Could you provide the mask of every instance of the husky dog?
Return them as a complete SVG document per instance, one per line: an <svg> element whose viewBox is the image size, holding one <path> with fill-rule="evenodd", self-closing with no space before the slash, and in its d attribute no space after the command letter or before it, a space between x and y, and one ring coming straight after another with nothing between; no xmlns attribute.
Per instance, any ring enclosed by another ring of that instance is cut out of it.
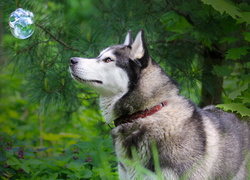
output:
<svg viewBox="0 0 250 180"><path fill-rule="evenodd" d="M114 122L115 126L111 133L114 141L115 151L119 161L118 166L119 175L120 179L134 180L137 179L158 179L151 174L157 174L161 179L172 180L177 180L181 178L192 180L247 180L247 164L250 146L250 141L249 130L246 124L239 122L235 115L221 111L212 106L200 109L189 100L180 95L177 83L168 76L163 70L149 55L144 38L144 32L140 31L133 42L130 31L127 35L124 44L117 45L106 48L100 53L98 57L89 59L77 57L71 58L70 70L72 77L78 81L91 87L100 94L100 104L105 121L108 123ZM147 173L136 168L136 163L148 170L153 173ZM157 152L158 163L155 163L155 154L152 145L153 143Z"/></svg>

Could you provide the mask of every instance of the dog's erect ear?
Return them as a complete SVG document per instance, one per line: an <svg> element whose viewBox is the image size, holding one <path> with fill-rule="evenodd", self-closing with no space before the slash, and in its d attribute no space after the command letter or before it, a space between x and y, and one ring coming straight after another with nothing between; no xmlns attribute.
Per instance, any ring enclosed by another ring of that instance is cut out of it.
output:
<svg viewBox="0 0 250 180"><path fill-rule="evenodd" d="M145 52L146 54L147 50L145 46L144 37L144 33L142 29L137 35L135 39L135 40L131 46L131 50L130 57L132 59L141 59L143 56L144 58Z"/></svg>
<svg viewBox="0 0 250 180"><path fill-rule="evenodd" d="M128 31L128 32L125 39L124 44L125 45L130 46L133 42L132 36L132 32L130 31Z"/></svg>

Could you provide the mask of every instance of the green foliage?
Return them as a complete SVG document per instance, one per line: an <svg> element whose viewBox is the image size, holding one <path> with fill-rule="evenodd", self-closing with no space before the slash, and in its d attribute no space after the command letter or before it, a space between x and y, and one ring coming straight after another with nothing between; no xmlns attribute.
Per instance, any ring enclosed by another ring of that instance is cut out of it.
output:
<svg viewBox="0 0 250 180"><path fill-rule="evenodd" d="M249 75L250 66L249 61L249 19L245 18L249 15L250 8L249 4L239 1L239 3L234 3L228 0L211 1L209 0L200 0L204 3L197 1L187 2L171 1L169 9L162 17L161 22L165 26L167 31L172 32L165 38L168 43L169 51L167 56L171 58L170 50L175 54L181 54L181 57L176 56L177 61L184 62L182 58L184 57L190 59L189 64L185 64L185 69L191 69L196 70L193 72L199 72L198 68L208 66L200 61L205 58L201 48L199 50L199 44L203 45L203 49L207 49L214 54L219 54L219 57L225 58L222 63L214 64L211 61L213 74L219 77L224 77L224 83L222 84L224 87L224 95L225 103L238 103L229 106L227 105L218 105L226 110L237 112L244 116L249 115L249 103L243 102L242 98L246 99L250 90L248 86L243 93L243 97L240 96L236 99L231 99L226 95L238 90L237 89L238 87L232 84L250 83L247 78L241 79ZM210 89L214 81L209 83L209 76L206 80L206 76L197 74L197 75L192 77L202 82L202 88ZM188 49L189 54L183 49ZM190 50L190 46L196 47ZM214 93L211 89L209 93ZM196 65L191 68L190 65ZM197 64L193 62L198 61Z"/></svg>
<svg viewBox="0 0 250 180"><path fill-rule="evenodd" d="M245 106L242 102L238 103L232 103L234 102L226 104L221 105L217 105L217 107L219 107L225 110L226 111L231 111L236 112L243 116L250 116L250 112L248 107Z"/></svg>
<svg viewBox="0 0 250 180"><path fill-rule="evenodd" d="M240 57L243 56L247 54L249 49L250 49L250 47L246 46L242 47L236 48L231 48L227 51L226 55L226 59L230 59L235 60L242 58Z"/></svg>
<svg viewBox="0 0 250 180"><path fill-rule="evenodd" d="M166 13L162 16L161 22L166 25L166 30L172 32L178 33L179 34L183 34L188 32L192 30L192 26L184 17L179 15L173 11L170 11Z"/></svg>
<svg viewBox="0 0 250 180"><path fill-rule="evenodd" d="M1 154L0 158L6 162L1 161L0 168L0 172L2 176L2 179L17 179L52 179L50 180L59 179L106 179L110 180L117 179L116 166L116 160L113 151L111 140L110 138L103 139L101 138L96 138L91 142L79 142L75 145L73 145L68 148L63 150L61 153L54 157L41 157L40 154L45 153L50 149L28 149L24 147L25 146L14 137L10 137L5 134L0 135L1 140L0 149Z"/></svg>
<svg viewBox="0 0 250 180"><path fill-rule="evenodd" d="M239 8L234 5L233 2L232 2L228 0L215 0L217 1L209 0L200 0L206 4L211 5L214 9L218 11L222 14L224 13L224 12L228 14L233 18L237 19L238 17L242 17L242 15L239 10Z"/></svg>
<svg viewBox="0 0 250 180"><path fill-rule="evenodd" d="M250 102L250 98L249 85L249 81L245 83L241 82L237 83L241 86L238 89L232 92L228 95L228 98L225 104L220 104L216 106L219 107L225 110L226 111L230 111L239 113L242 116L250 116L250 108L249 110Z"/></svg>

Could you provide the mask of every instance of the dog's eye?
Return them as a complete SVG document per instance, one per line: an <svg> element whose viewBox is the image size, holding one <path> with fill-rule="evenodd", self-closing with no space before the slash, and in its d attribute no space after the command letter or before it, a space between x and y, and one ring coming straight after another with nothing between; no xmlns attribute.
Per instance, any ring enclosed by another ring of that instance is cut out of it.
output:
<svg viewBox="0 0 250 180"><path fill-rule="evenodd" d="M108 57L109 58L105 58L103 61L106 63L112 62L113 60L112 59Z"/></svg>

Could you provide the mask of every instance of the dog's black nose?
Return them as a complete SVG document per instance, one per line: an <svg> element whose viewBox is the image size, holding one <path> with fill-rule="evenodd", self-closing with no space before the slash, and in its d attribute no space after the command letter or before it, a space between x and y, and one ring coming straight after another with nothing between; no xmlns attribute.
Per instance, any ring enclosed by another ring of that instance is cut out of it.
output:
<svg viewBox="0 0 250 180"><path fill-rule="evenodd" d="M70 61L70 65L74 65L78 63L78 62L77 58L71 58Z"/></svg>

